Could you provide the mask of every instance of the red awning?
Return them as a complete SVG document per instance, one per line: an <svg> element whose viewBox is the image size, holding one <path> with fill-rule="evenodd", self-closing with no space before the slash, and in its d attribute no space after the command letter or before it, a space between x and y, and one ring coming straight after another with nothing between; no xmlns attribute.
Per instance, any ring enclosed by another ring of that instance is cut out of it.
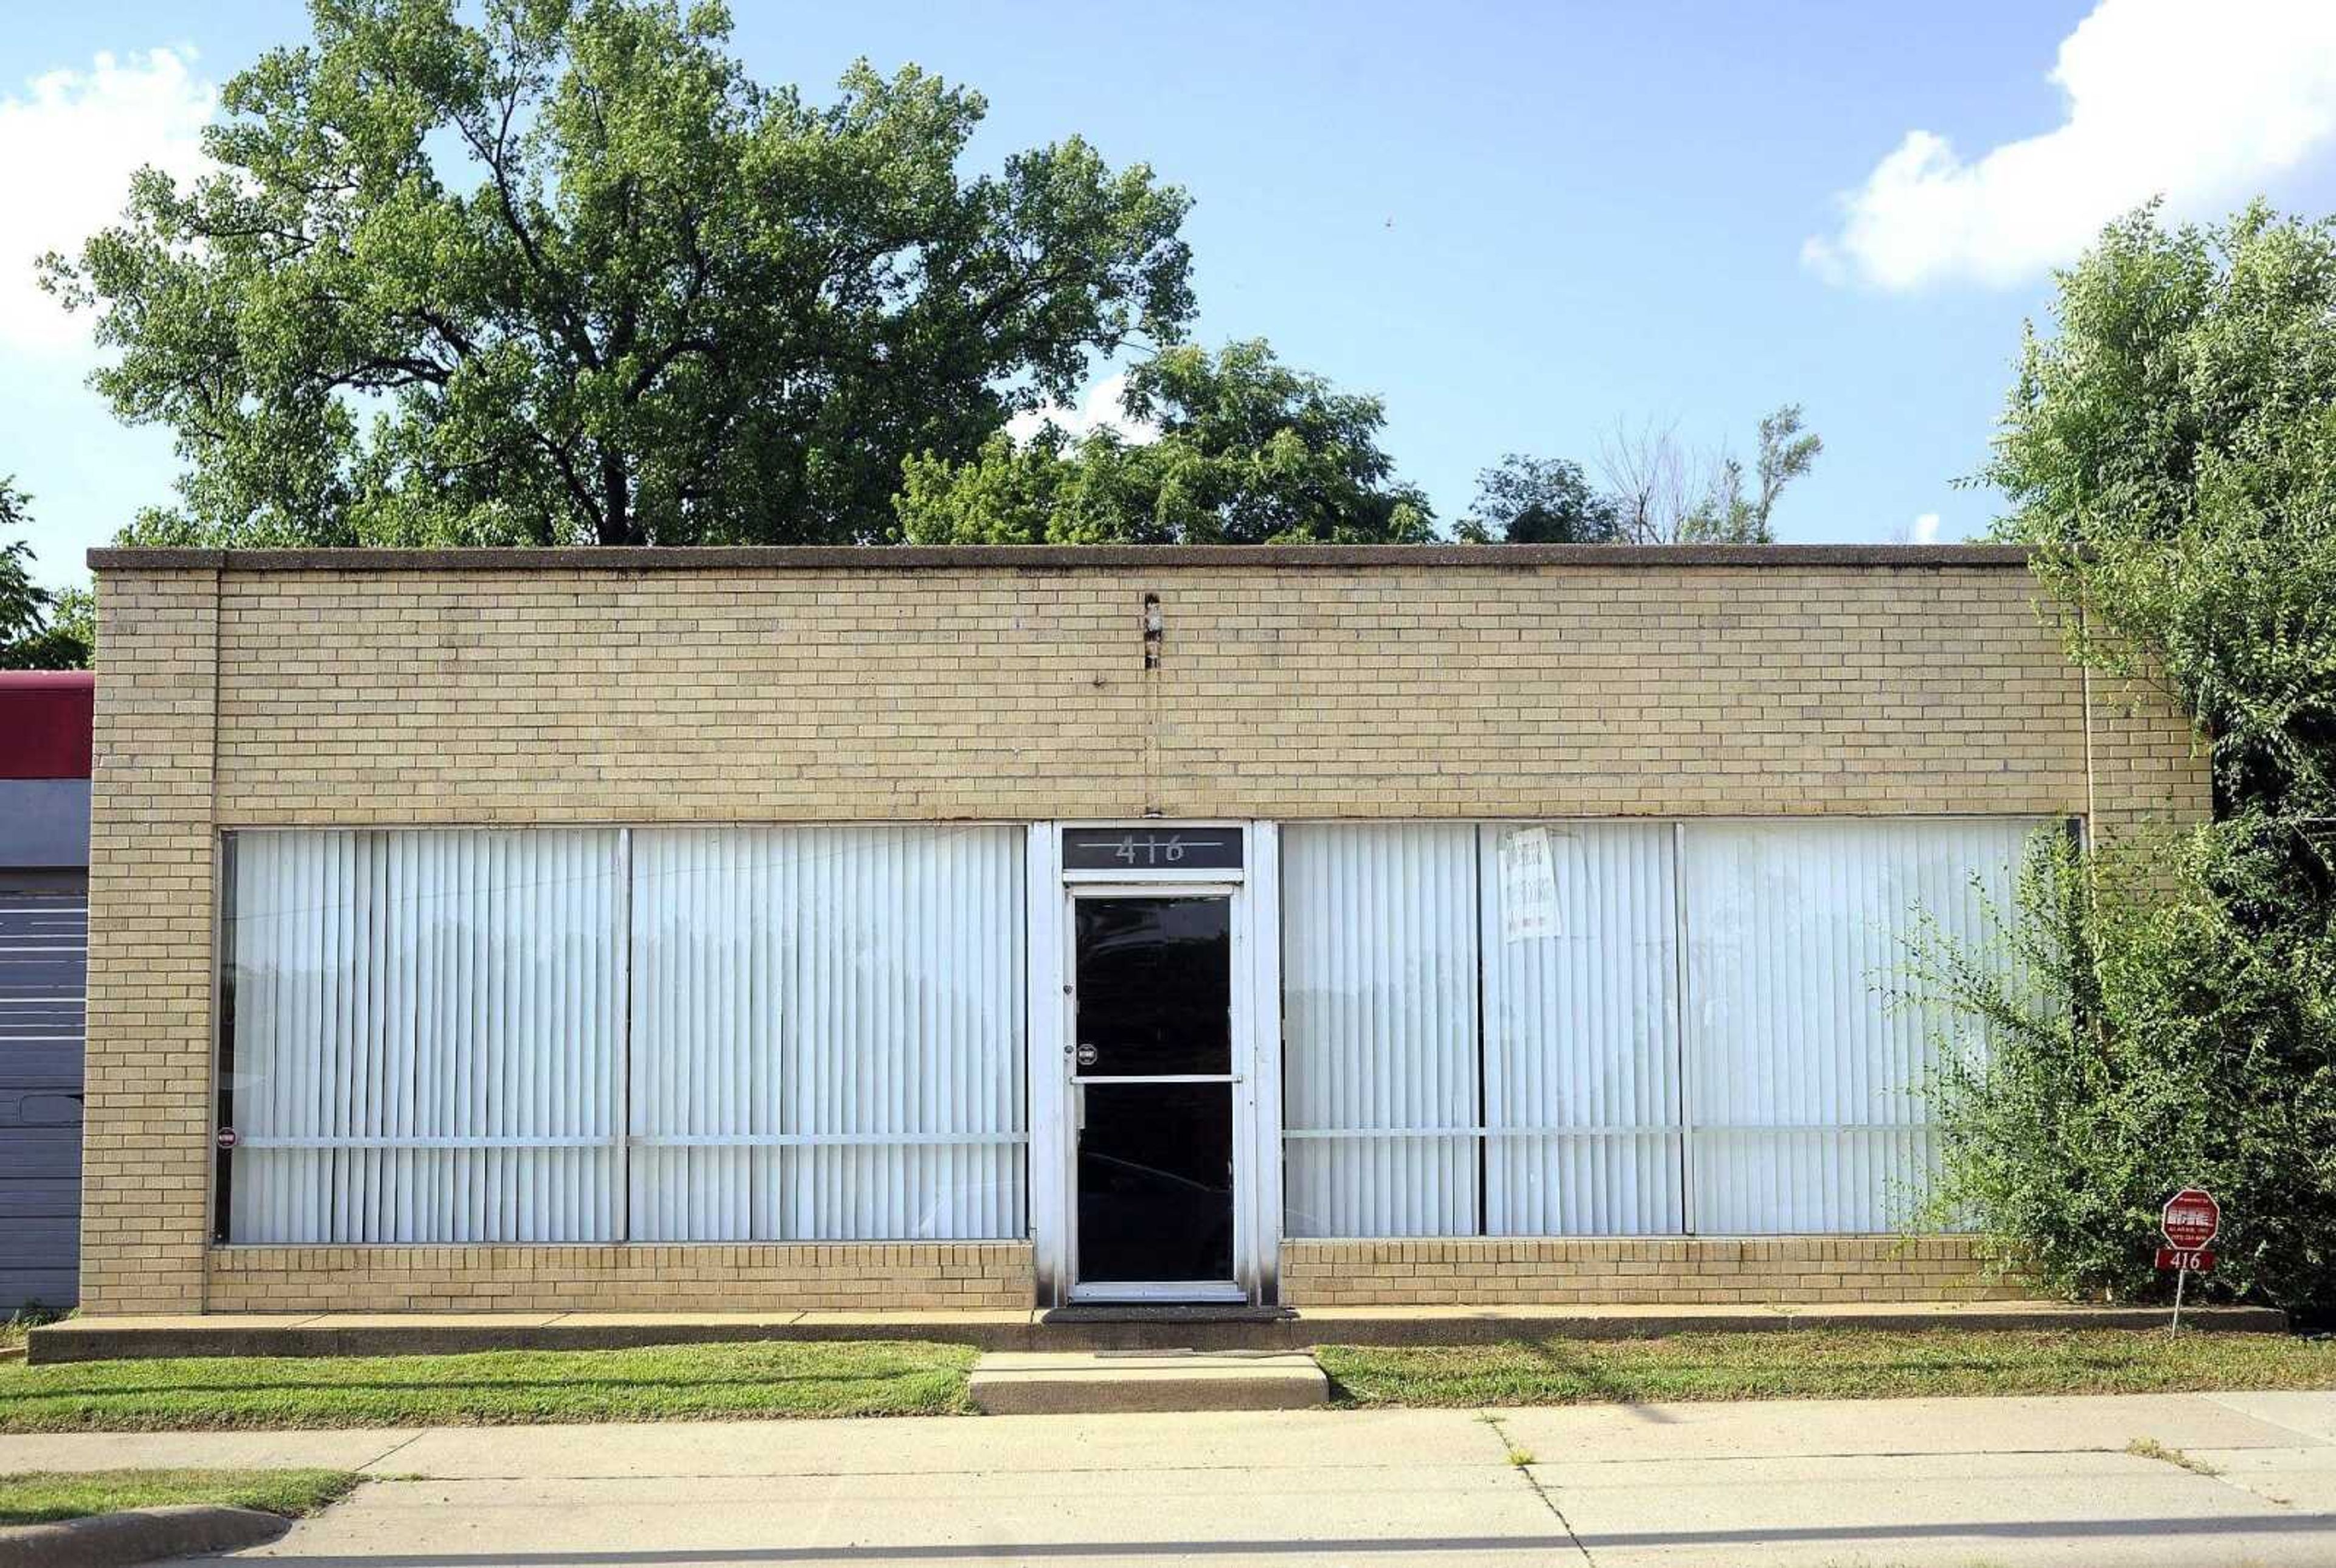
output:
<svg viewBox="0 0 2336 1568"><path fill-rule="evenodd" d="M90 672L0 672L0 779L86 778L91 776L95 676Z"/></svg>

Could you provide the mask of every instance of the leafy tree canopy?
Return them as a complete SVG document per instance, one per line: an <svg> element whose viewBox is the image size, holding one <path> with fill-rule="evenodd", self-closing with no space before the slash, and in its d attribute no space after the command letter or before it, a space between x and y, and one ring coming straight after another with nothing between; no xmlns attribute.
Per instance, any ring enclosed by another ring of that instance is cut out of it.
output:
<svg viewBox="0 0 2336 1568"><path fill-rule="evenodd" d="M52 599L48 592L32 580L28 566L33 554L28 542L17 538L0 547L0 638L11 646L40 628ZM24 529L28 499L11 480L0 480L0 528L13 533Z"/></svg>
<svg viewBox="0 0 2336 1568"><path fill-rule="evenodd" d="M1478 496L1459 529L1461 538L1475 542L1630 544L1765 544L1774 542L1772 514L1786 489L1810 472L1824 447L1820 436L1807 429L1800 404L1783 404L1759 423L1757 455L1748 476L1743 462L1727 450L1695 452L1680 440L1674 426L1617 424L1600 444L1597 462L1602 483L1594 488L1578 463L1511 454L1480 475Z"/></svg>
<svg viewBox="0 0 2336 1568"><path fill-rule="evenodd" d="M2029 334L1992 460L1980 474L2012 502L2000 533L2039 548L2039 570L2059 594L2089 612L2068 625L2077 656L2109 672L2164 678L2208 735L2225 804L2329 810L2331 748L2336 748L2336 228L2278 218L2259 204L2223 227L2166 229L2149 208L2117 224L2060 282L2057 336Z"/></svg>
<svg viewBox="0 0 2336 1568"><path fill-rule="evenodd" d="M1164 350L1129 373L1124 411L1152 440L1139 440L1103 428L1073 442L1050 424L1023 446L999 433L968 463L930 452L908 462L896 509L907 538L926 543L1120 543L1418 542L1434 538L1432 512L1422 492L1394 478L1392 462L1377 444L1385 411L1378 398L1333 392L1323 378L1288 367L1260 340L1231 344L1218 355L1188 346Z"/></svg>
<svg viewBox="0 0 2336 1568"><path fill-rule="evenodd" d="M1760 421L1753 472L1754 489L1747 495L1744 466L1734 455L1721 454L1707 490L1681 523L1677 536L1680 542L1773 544L1772 513L1786 487L1809 472L1823 448L1822 438L1806 429L1800 404L1785 404Z"/></svg>
<svg viewBox="0 0 2336 1568"><path fill-rule="evenodd" d="M0 545L0 669L24 670L86 668L91 662L94 641L94 602L86 589L54 593L33 581L28 567L34 554L28 542L19 537ZM28 525L29 499L11 479L0 478L0 533L15 534Z"/></svg>
<svg viewBox="0 0 2336 1568"><path fill-rule="evenodd" d="M98 309L97 339L120 354L94 380L123 419L170 425L187 465L179 506L141 517L132 536L149 541L347 543L856 541L886 538L902 463L911 453L969 459L1017 408L1071 394L1095 353L1177 338L1192 312L1183 194L1138 164L1115 172L1076 138L1008 157L997 174L959 173L984 101L910 67L888 77L855 65L828 106L751 82L729 53L724 8L657 0L484 0L471 23L452 0L312 0L313 44L271 52L224 89L227 120L205 133L218 171L184 190L151 169L136 177L124 219L44 272L70 304Z"/></svg>
<svg viewBox="0 0 2336 1568"><path fill-rule="evenodd" d="M1565 459L1537 459L1513 453L1479 475L1477 495L1456 531L1465 541L1529 544L1602 544L1623 541L1622 518L1617 500L1595 490L1579 464Z"/></svg>
<svg viewBox="0 0 2336 1568"><path fill-rule="evenodd" d="M2224 226L2168 230L2148 208L2115 225L2059 282L2057 334L2029 334L1992 460L1980 475L2010 500L2001 535L2036 547L2036 570L2076 614L2060 617L2075 657L2105 675L2162 683L2198 723L2210 745L2217 817L2186 834L2139 834L2041 852L2024 884L2007 967L1949 950L1937 967L1938 992L1979 1027L1933 1091L1944 1166L1932 1216L1977 1222L2039 1279L2071 1290L2162 1290L2149 1257L2158 1205L2185 1183L2204 1183L2224 1201L2224 1268L2208 1283L2288 1308L2336 1305L2336 818L2329 768L2336 751L2336 228L2279 218L2257 205ZM2116 703L2124 680L2107 680L2098 700Z"/></svg>

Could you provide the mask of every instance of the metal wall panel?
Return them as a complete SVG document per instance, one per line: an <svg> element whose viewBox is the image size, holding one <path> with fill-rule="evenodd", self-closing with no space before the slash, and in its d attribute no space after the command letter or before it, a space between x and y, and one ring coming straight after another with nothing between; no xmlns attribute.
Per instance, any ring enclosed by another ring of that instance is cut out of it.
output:
<svg viewBox="0 0 2336 1568"><path fill-rule="evenodd" d="M1680 1154L1674 828L1661 823L1552 822L1524 828L1547 833L1555 877L1557 928L1548 935L1511 936L1504 917L1499 850L1504 836L1524 824L1484 824L1479 844L1484 1023L1486 1232L1494 1235L1676 1235L1684 1226Z"/></svg>
<svg viewBox="0 0 2336 1568"><path fill-rule="evenodd" d="M238 1137L229 1177L229 1240L238 1242L328 1243L608 1241L620 1234L621 838L613 831L258 832L234 835L227 938L232 959L232 1117Z"/></svg>
<svg viewBox="0 0 2336 1568"><path fill-rule="evenodd" d="M87 930L87 895L81 888L34 891L0 888L0 1315L27 1306L65 1309L76 1301Z"/></svg>
<svg viewBox="0 0 2336 1568"><path fill-rule="evenodd" d="M1908 940L1926 914L1945 938L1971 945L1986 940L1985 909L2008 907L2015 871L2038 821L1996 819L1691 823L1682 828L1691 1225L1700 1234L1875 1232L1894 1228L1931 1167L1934 1151L1919 1094L1944 1017L1893 999L1910 984Z"/></svg>
<svg viewBox="0 0 2336 1568"><path fill-rule="evenodd" d="M1005 827L812 827L642 830L633 835L631 1185L635 1240L994 1239L1026 1234L1023 833Z"/></svg>
<svg viewBox="0 0 2336 1568"><path fill-rule="evenodd" d="M1292 1236L1397 1236L1474 1234L1478 1222L1477 830L1468 823L1289 825L1281 833L1286 1233Z"/></svg>
<svg viewBox="0 0 2336 1568"><path fill-rule="evenodd" d="M0 867L82 872L89 863L91 781L83 778L0 779Z"/></svg>

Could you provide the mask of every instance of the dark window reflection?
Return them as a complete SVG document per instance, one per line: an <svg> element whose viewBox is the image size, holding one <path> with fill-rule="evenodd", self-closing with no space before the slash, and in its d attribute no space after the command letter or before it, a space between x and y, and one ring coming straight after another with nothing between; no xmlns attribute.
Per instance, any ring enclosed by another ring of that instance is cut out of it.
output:
<svg viewBox="0 0 2336 1568"><path fill-rule="evenodd" d="M1232 1279L1231 1086L1228 1084L1086 1085L1078 1153L1078 1275L1081 1281L1223 1281Z"/></svg>
<svg viewBox="0 0 2336 1568"><path fill-rule="evenodd" d="M1220 896L1201 898L1077 899L1075 903L1078 1071L1090 1076L1224 1074L1230 1069L1230 901Z"/></svg>

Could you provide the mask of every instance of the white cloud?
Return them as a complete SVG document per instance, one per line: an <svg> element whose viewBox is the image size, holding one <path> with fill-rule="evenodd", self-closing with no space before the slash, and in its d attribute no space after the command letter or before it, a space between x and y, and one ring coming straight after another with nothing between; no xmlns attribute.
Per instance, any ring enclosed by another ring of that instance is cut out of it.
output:
<svg viewBox="0 0 2336 1568"><path fill-rule="evenodd" d="M1108 375L1089 385L1076 406L1050 404L1010 418L1006 430L1017 443L1027 443L1049 420L1075 440L1102 427L1115 430L1123 440L1134 444L1147 444L1158 438L1159 429L1150 423L1129 418L1122 404L1128 376L1123 372Z"/></svg>
<svg viewBox="0 0 2336 1568"><path fill-rule="evenodd" d="M88 323L72 317L34 282L34 260L48 249L73 253L85 238L120 216L133 170L151 163L184 180L203 168L199 132L216 110L217 90L193 73L194 50L161 48L123 57L99 53L89 70L58 69L29 80L24 94L0 98L0 348L38 351L67 350L87 341Z"/></svg>
<svg viewBox="0 0 2336 1568"><path fill-rule="evenodd" d="M2030 279L2077 257L2107 220L2158 194L2175 216L2202 216L2254 193L2264 181L2297 165L2336 138L2336 5L2324 0L2104 0L2061 43L2049 79L2064 93L2064 122L2046 133L1997 146L1969 162L1940 133L1913 129L1842 202L1844 216L1838 232L1805 242L1803 259L1825 278L1905 290L1954 279L2001 287Z"/></svg>
<svg viewBox="0 0 2336 1568"><path fill-rule="evenodd" d="M1941 515L1936 512L1927 512L1915 517L1909 531L1909 541L1915 544L1933 544L1937 542L1941 525Z"/></svg>

